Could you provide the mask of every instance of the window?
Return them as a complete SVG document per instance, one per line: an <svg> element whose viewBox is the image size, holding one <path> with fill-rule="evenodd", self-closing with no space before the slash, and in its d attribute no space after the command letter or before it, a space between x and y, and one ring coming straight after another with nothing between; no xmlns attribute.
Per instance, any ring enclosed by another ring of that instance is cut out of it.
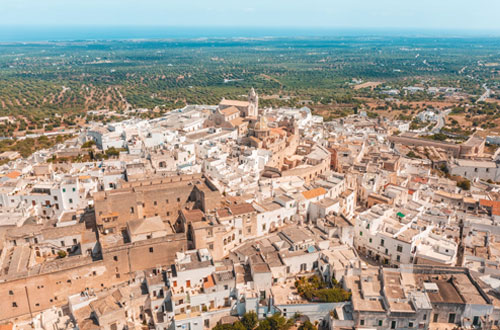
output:
<svg viewBox="0 0 500 330"><path fill-rule="evenodd" d="M372 243L372 238L370 238L369 241L369 243Z"/></svg>
<svg viewBox="0 0 500 330"><path fill-rule="evenodd" d="M113 256L114 261L118 261L118 256Z"/></svg>
<svg viewBox="0 0 500 330"><path fill-rule="evenodd" d="M449 314L448 323L453 323L451 324L455 323L455 317L456 317L455 313L451 313Z"/></svg>
<svg viewBox="0 0 500 330"><path fill-rule="evenodd" d="M437 313L435 313L433 317L433 323L437 323L438 322L439 314Z"/></svg>
<svg viewBox="0 0 500 330"><path fill-rule="evenodd" d="M370 228L370 224L367 224L366 229L369 229Z"/></svg>
<svg viewBox="0 0 500 330"><path fill-rule="evenodd" d="M131 207L130 209L130 213L133 214L134 212L134 207Z"/></svg>
<svg viewBox="0 0 500 330"><path fill-rule="evenodd" d="M78 244L78 243L77 239L73 239L73 243L74 245Z"/></svg>
<svg viewBox="0 0 500 330"><path fill-rule="evenodd" d="M396 329L396 321L391 321L391 329Z"/></svg>
<svg viewBox="0 0 500 330"><path fill-rule="evenodd" d="M400 262L400 255L397 255L397 259L396 257L397 262Z"/></svg>
<svg viewBox="0 0 500 330"><path fill-rule="evenodd" d="M153 247L150 247L149 250L150 253L153 253L154 251Z"/></svg>
<svg viewBox="0 0 500 330"><path fill-rule="evenodd" d="M14 294L12 290L9 290L9 295L13 295Z"/></svg>
<svg viewBox="0 0 500 330"><path fill-rule="evenodd" d="M64 241L60 241L60 244L63 248L65 246L65 242Z"/></svg>
<svg viewBox="0 0 500 330"><path fill-rule="evenodd" d="M70 197L69 202L71 205L73 202L73 201Z"/></svg>
<svg viewBox="0 0 500 330"><path fill-rule="evenodd" d="M409 328L413 328L414 324L412 321L409 321L408 326Z"/></svg>
<svg viewBox="0 0 500 330"><path fill-rule="evenodd" d="M383 320L378 320L378 326L382 326L383 324Z"/></svg>
<svg viewBox="0 0 500 330"><path fill-rule="evenodd" d="M365 323L365 320L363 319L360 320L360 324L362 327Z"/></svg>
<svg viewBox="0 0 500 330"><path fill-rule="evenodd" d="M426 320L427 318L427 314L424 314L423 316L423 320Z"/></svg>
<svg viewBox="0 0 500 330"><path fill-rule="evenodd" d="M363 236L363 232L361 231L360 230L359 236Z"/></svg>
<svg viewBox="0 0 500 330"><path fill-rule="evenodd" d="M400 245L398 245L397 248L397 252L402 252L403 251L403 247Z"/></svg>
<svg viewBox="0 0 500 330"><path fill-rule="evenodd" d="M153 203L155 207L157 205L157 201L155 201Z"/></svg>
<svg viewBox="0 0 500 330"><path fill-rule="evenodd" d="M380 244L380 246L384 246L384 242L385 243L384 239L381 239Z"/></svg>
<svg viewBox="0 0 500 330"><path fill-rule="evenodd" d="M76 188L73 187L72 190L74 193L76 190Z"/></svg>
<svg viewBox="0 0 500 330"><path fill-rule="evenodd" d="M17 308L18 306L16 302L13 302L12 305L13 308Z"/></svg>
<svg viewBox="0 0 500 330"><path fill-rule="evenodd" d="M64 194L66 191L66 189L64 188L62 190Z"/></svg>
<svg viewBox="0 0 500 330"><path fill-rule="evenodd" d="M180 202L180 198L178 196L177 201L178 202Z"/></svg>

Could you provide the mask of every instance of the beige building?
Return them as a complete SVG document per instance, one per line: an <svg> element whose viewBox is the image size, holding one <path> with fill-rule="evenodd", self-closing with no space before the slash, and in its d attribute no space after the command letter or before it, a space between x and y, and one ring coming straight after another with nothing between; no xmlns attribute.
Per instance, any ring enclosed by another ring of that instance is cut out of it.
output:
<svg viewBox="0 0 500 330"><path fill-rule="evenodd" d="M165 222L175 223L179 215L179 211L187 206L198 206L203 210L216 208L220 199L220 192L207 180L198 174L196 175L174 176L125 183L118 189L96 193L94 198L95 202L96 223L101 233L108 234L116 233L126 228L128 221L155 217L159 217Z"/></svg>

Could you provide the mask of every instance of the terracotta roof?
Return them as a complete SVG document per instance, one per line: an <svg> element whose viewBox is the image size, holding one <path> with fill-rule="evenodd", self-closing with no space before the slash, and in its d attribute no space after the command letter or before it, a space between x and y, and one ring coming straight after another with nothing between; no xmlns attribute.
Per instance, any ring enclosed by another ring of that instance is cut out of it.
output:
<svg viewBox="0 0 500 330"><path fill-rule="evenodd" d="M216 213L218 217L222 217L222 218L231 216L231 214L227 208L220 208L222 209L218 209L217 208Z"/></svg>
<svg viewBox="0 0 500 330"><path fill-rule="evenodd" d="M228 207L222 208L217 209L216 212L217 216L223 218L225 217L236 216L243 214L255 212L254 208L251 204L247 203L243 203L241 204L234 204Z"/></svg>
<svg viewBox="0 0 500 330"><path fill-rule="evenodd" d="M12 179L18 178L21 174L21 172L17 171L13 171L9 172L6 176Z"/></svg>
<svg viewBox="0 0 500 330"><path fill-rule="evenodd" d="M243 124L245 122L243 118L239 117L237 118L236 118L230 121L230 123L234 126L239 126Z"/></svg>
<svg viewBox="0 0 500 330"><path fill-rule="evenodd" d="M232 115L236 113L239 113L239 111L235 106L231 106L222 110L221 109L221 113L225 116L229 116Z"/></svg>
<svg viewBox="0 0 500 330"><path fill-rule="evenodd" d="M428 178L417 177L413 177L412 180L412 182L414 182L426 184L428 182Z"/></svg>
<svg viewBox="0 0 500 330"><path fill-rule="evenodd" d="M326 194L327 191L324 188L320 187L308 191L302 192L302 194L306 199L310 199Z"/></svg>
<svg viewBox="0 0 500 330"><path fill-rule="evenodd" d="M224 99L218 104L222 105L226 105L235 106L245 107L249 106L249 102L248 101L232 100L228 100Z"/></svg>
<svg viewBox="0 0 500 330"><path fill-rule="evenodd" d="M234 215L238 215L248 213L255 212L255 210L253 206L251 204L247 203L241 203L243 204L238 204L230 206L231 213Z"/></svg>
<svg viewBox="0 0 500 330"><path fill-rule="evenodd" d="M215 285L212 275L211 275L207 277L204 282L203 285L204 288L207 289L214 286Z"/></svg>
<svg viewBox="0 0 500 330"><path fill-rule="evenodd" d="M500 207L500 201L495 201L483 199L480 199L480 205L483 206L492 208L496 208Z"/></svg>
<svg viewBox="0 0 500 330"><path fill-rule="evenodd" d="M500 215L500 201L495 201L483 199L480 199L480 205L489 208L491 208L491 214L496 216Z"/></svg>
<svg viewBox="0 0 500 330"><path fill-rule="evenodd" d="M111 313L120 309L119 305L118 304L112 295L109 295L105 297L94 301L90 303L90 306L94 312L98 317L107 314Z"/></svg>
<svg viewBox="0 0 500 330"><path fill-rule="evenodd" d="M157 217L152 217L144 219L132 220L127 223L128 228L132 235L145 234L160 231L165 231L166 229L165 225L159 216L155 216Z"/></svg>
<svg viewBox="0 0 500 330"><path fill-rule="evenodd" d="M286 132L281 128L271 128L271 134L274 134L282 136L286 136Z"/></svg>
<svg viewBox="0 0 500 330"><path fill-rule="evenodd" d="M187 222L195 222L202 221L204 216L204 212L198 209L193 209L195 210L182 210L182 213Z"/></svg>
<svg viewBox="0 0 500 330"><path fill-rule="evenodd" d="M13 323L9 323L5 324L0 324L0 330L12 330L13 328Z"/></svg>

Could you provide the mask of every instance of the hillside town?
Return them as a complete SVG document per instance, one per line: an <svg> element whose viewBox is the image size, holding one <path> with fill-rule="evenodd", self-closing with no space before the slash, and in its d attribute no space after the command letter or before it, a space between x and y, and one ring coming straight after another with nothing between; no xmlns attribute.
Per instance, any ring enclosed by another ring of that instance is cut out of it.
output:
<svg viewBox="0 0 500 330"><path fill-rule="evenodd" d="M294 329L307 329L306 324L317 329L500 329L500 154L485 139L476 134L459 143L432 139L410 128L410 121L372 118L364 111L328 122L307 108L259 108L259 97L253 88L245 100L222 99L218 105L189 105L154 119L131 118L109 123L93 122L69 139L49 149L38 150L26 159L12 154L2 155L7 161L0 171L0 329L69 329L92 330L152 329L159 330L190 329L252 329L250 318L275 322L278 315ZM447 113L427 111L421 114L422 120L438 120Z"/></svg>

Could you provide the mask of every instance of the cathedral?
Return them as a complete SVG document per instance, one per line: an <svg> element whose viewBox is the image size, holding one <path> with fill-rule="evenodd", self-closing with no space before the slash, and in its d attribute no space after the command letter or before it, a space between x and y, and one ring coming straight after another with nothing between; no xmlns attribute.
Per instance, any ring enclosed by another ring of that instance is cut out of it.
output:
<svg viewBox="0 0 500 330"><path fill-rule="evenodd" d="M221 111L228 108L234 107L238 109L241 117L246 118L257 118L258 116L259 98L253 87L248 96L248 101L233 100L229 100L223 99L219 104L219 108Z"/></svg>

